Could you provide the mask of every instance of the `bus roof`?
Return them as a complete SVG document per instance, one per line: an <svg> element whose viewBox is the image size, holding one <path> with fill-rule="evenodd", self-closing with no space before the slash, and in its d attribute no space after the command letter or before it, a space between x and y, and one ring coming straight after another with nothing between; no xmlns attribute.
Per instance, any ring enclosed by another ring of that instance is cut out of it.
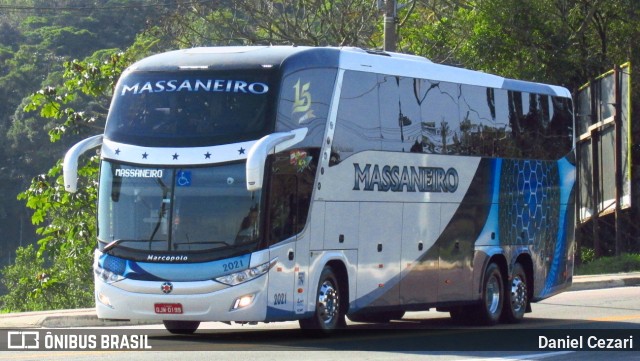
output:
<svg viewBox="0 0 640 361"><path fill-rule="evenodd" d="M128 71L157 71L213 69L217 70L238 69L281 68L286 63L288 67L300 68L327 67L336 67L344 69L418 78L518 91L565 97L570 97L570 92L564 87L511 79L476 71L434 63L423 57L405 54L376 51L369 51L352 47L263 46L231 46L229 47L204 47L178 50L154 55L139 61L130 67Z"/></svg>

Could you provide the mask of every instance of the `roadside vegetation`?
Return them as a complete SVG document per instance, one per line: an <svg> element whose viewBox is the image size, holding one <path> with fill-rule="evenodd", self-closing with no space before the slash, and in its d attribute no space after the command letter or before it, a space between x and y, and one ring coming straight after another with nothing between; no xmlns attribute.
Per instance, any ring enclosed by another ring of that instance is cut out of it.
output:
<svg viewBox="0 0 640 361"><path fill-rule="evenodd" d="M608 256L597 258L598 259L592 257L585 259L583 257L583 262L581 265L577 266L574 272L575 275L590 275L629 272L640 271L640 254L622 254L619 256ZM583 251L582 255L591 253Z"/></svg>

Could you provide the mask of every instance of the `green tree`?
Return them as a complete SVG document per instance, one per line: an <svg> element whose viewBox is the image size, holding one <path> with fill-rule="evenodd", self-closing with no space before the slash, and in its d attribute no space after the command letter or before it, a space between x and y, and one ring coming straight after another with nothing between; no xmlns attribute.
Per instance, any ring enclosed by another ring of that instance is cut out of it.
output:
<svg viewBox="0 0 640 361"><path fill-rule="evenodd" d="M604 1L600 0L531 0L527 1L511 0L436 0L432 1L419 1L407 24L400 29L400 49L428 57L437 62L443 62L513 78L564 85L572 90L590 78L610 69L614 64L620 64L634 58L632 40L640 29L637 1L631 0Z"/></svg>
<svg viewBox="0 0 640 361"><path fill-rule="evenodd" d="M79 192L72 194L65 192L61 174L61 163L59 162L46 174L36 177L28 190L20 195L20 199L26 199L28 207L34 209L33 222L42 226L36 230L42 237L38 242L38 251L31 245L17 249L15 263L4 268L2 281L11 292L1 298L3 311L29 311L66 308L89 307L93 300L93 289L87 281L92 278L91 264L94 241L92 236L95 232L95 214L97 157L93 156L79 172L82 183Z"/></svg>
<svg viewBox="0 0 640 361"><path fill-rule="evenodd" d="M163 21L158 23L158 35L181 47L201 46L205 44L212 45L300 45L325 46L358 46L370 48L382 45L374 42L379 31L380 14L373 0L341 0L337 1L293 0L268 1L256 0L224 0L226 1L190 3L180 6L172 13L167 14Z"/></svg>
<svg viewBox="0 0 640 361"><path fill-rule="evenodd" d="M4 311L21 311L90 306L93 302L92 279L92 251L95 247L95 207L97 192L98 157L94 155L79 170L79 190L75 193L67 193L64 189L61 160L47 173L35 177L28 189L19 195L19 199L26 201L27 207L33 210L32 223L42 226L36 230L41 237L36 251L31 247L18 249L16 262L3 270L2 283L11 291L1 299ZM106 106L101 114L90 114L74 109L73 104L78 97L91 97L97 102L107 103L121 72L138 56L143 56L156 43L142 38L126 52L104 51L96 53L91 59L83 61L75 60L64 64L64 83L58 87L47 87L33 94L30 102L25 108L26 112L37 111L44 118L51 119L53 125L49 132L50 142L57 142L62 136L77 132L84 128L92 128L96 122L103 124L106 113ZM25 296L27 301L19 302ZM31 270L29 265L37 266Z"/></svg>
<svg viewBox="0 0 640 361"><path fill-rule="evenodd" d="M81 93L68 104L74 109L81 110L86 119L94 118L93 128L82 126L68 132L59 142L49 143L49 131L61 125L59 121L43 117L38 112L24 112L24 108L30 101L31 94L48 85L61 84L65 81L63 64L74 59L84 59L100 49L125 49L133 43L137 34L147 26L147 19L155 19L176 3L163 0L61 0L51 1L17 0L0 0L0 231L3 235L3 249L0 253L0 268L14 261L16 247L36 242L35 227L28 221L32 213L15 196L28 187L33 176L47 171L72 143L89 134L96 134L101 127L99 114L105 113L109 102ZM0 295L7 291L0 285Z"/></svg>

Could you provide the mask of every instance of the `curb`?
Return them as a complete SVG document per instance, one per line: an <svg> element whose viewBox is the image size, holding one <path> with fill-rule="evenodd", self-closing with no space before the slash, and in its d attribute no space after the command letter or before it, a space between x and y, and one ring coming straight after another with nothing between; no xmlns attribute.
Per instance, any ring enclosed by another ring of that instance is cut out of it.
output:
<svg viewBox="0 0 640 361"><path fill-rule="evenodd" d="M632 273L614 274L609 274L593 276L574 276L572 285L567 291L576 291L602 289L619 287L640 286L640 272L630 272Z"/></svg>
<svg viewBox="0 0 640 361"><path fill-rule="evenodd" d="M81 327L106 327L129 326L161 324L163 323L157 320L110 320L98 319L95 308L81 309L57 310L0 314L0 329L27 328L58 328Z"/></svg>
<svg viewBox="0 0 640 361"><path fill-rule="evenodd" d="M100 319L95 315L79 315L57 316L47 316L36 326L46 328L55 328L78 327L94 327L127 326L161 324L163 323L156 320L149 321L145 320L108 320Z"/></svg>

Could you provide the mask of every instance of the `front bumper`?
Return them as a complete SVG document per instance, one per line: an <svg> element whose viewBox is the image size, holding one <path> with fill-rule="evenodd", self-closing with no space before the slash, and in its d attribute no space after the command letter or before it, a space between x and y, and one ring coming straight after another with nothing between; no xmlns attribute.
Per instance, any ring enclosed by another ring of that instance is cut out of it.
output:
<svg viewBox="0 0 640 361"><path fill-rule="evenodd" d="M221 321L234 321L241 322L264 321L266 317L267 303L267 281L268 274L242 284L231 287L212 281L186 282L171 282L171 292L163 294L163 281L137 281L127 279L110 284L95 276L95 299L98 318L109 319L166 320ZM183 312L179 314L162 314L156 313L155 304L180 304ZM233 309L240 297L253 295L253 300L246 306ZM165 285L164 289L167 290L169 285Z"/></svg>

